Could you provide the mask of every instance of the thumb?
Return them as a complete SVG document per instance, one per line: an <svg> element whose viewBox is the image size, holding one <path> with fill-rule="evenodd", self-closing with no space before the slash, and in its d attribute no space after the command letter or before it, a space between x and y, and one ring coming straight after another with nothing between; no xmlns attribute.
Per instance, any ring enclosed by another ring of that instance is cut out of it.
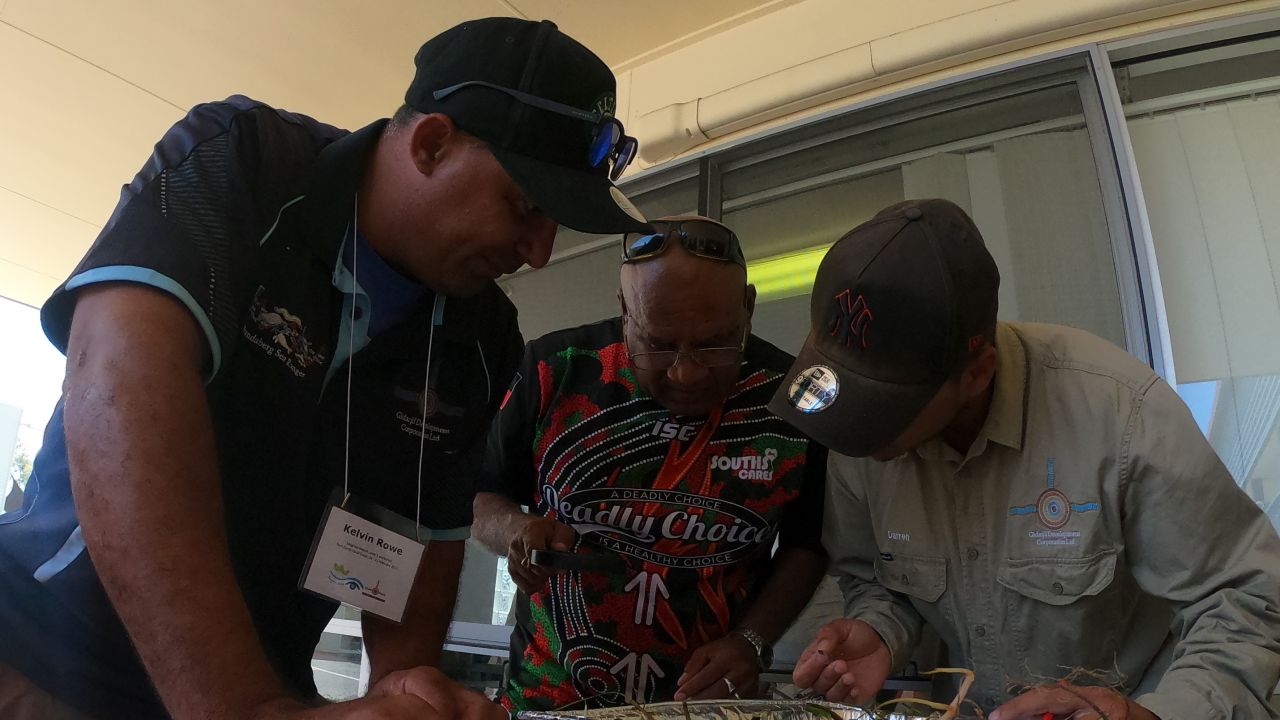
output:
<svg viewBox="0 0 1280 720"><path fill-rule="evenodd" d="M814 650L830 655L848 637L849 633L844 620L838 619L828 623L821 628L813 645Z"/></svg>
<svg viewBox="0 0 1280 720"><path fill-rule="evenodd" d="M550 546L555 549L565 551L570 550L577 535L574 529L562 523L556 522L552 529L551 541Z"/></svg>

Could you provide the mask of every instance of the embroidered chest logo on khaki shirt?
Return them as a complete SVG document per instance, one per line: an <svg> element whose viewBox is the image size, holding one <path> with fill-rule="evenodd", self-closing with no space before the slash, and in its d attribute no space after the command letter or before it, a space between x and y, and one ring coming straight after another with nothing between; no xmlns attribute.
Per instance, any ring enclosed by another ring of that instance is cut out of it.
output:
<svg viewBox="0 0 1280 720"><path fill-rule="evenodd" d="M1081 531L1064 529L1069 522L1073 514L1098 511L1101 504L1097 501L1074 502L1063 491L1055 486L1055 462L1051 455L1046 462L1046 488L1033 504L1009 507L1010 517L1035 515L1045 530L1028 530L1028 537L1041 546L1064 545L1076 545L1081 535Z"/></svg>

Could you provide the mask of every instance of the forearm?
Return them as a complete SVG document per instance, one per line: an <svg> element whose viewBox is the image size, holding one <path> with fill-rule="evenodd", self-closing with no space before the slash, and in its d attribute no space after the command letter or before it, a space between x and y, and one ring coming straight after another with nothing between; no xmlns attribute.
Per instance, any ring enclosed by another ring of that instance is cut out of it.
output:
<svg viewBox="0 0 1280 720"><path fill-rule="evenodd" d="M805 608L825 574L828 560L825 553L807 549L783 547L772 560L772 570L762 590L744 613L738 627L749 628L760 634L768 642L775 643Z"/></svg>
<svg viewBox="0 0 1280 720"><path fill-rule="evenodd" d="M855 575L835 574L836 581L844 597L846 618L861 620L871 626L885 643L890 652L894 670L901 669L918 645L923 624L923 620L908 600L893 593L873 579L863 579Z"/></svg>
<svg viewBox="0 0 1280 720"><path fill-rule="evenodd" d="M1280 717L1268 704L1280 672L1280 617L1273 601L1249 594L1242 589L1224 589L1181 611L1180 616L1196 618L1184 632L1172 662L1153 691L1134 698L1164 720L1185 720L1204 717L1239 717L1259 718Z"/></svg>
<svg viewBox="0 0 1280 720"><path fill-rule="evenodd" d="M148 322L117 333L94 328L93 306L82 299L69 345L65 425L73 492L85 543L102 583L165 704L174 718L244 718L253 716L253 708L286 694L269 664L254 631L250 614L240 593L227 548L213 431L199 372L199 353L183 354L181 333L169 334L173 326L161 322L148 332ZM132 289L124 294L139 315L154 312L195 328L185 310L167 298L157 307L154 291Z"/></svg>
<svg viewBox="0 0 1280 720"><path fill-rule="evenodd" d="M362 634L371 662L371 683L375 683L391 672L425 665L434 666L438 665L455 604L465 549L465 541L434 541L429 544L423 556L422 565L410 596L403 623L397 624L369 613L362 613Z"/></svg>
<svg viewBox="0 0 1280 720"><path fill-rule="evenodd" d="M472 527L472 537L480 542L488 549L500 557L507 557L511 541L535 517L523 511L519 505L504 495L487 492L478 492L474 501L474 519Z"/></svg>

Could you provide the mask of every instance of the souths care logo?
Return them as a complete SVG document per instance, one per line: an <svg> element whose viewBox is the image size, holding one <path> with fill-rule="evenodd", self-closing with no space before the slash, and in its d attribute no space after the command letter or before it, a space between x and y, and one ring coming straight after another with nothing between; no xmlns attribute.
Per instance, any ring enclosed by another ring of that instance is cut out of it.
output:
<svg viewBox="0 0 1280 720"><path fill-rule="evenodd" d="M773 529L760 515L741 505L724 500L679 491L636 488L598 488L571 492L562 496L551 486L543 485L543 499L547 506L554 509L558 520L570 525L581 535L593 535L592 540L607 549L660 565L679 568L699 568L733 563L756 551L762 545L773 542Z"/></svg>
<svg viewBox="0 0 1280 720"><path fill-rule="evenodd" d="M709 464L712 470L725 471L732 471L734 477L741 480L756 481L771 481L773 477L773 464L777 457L777 450L769 447L760 455L749 455L737 457L719 456L712 456Z"/></svg>
<svg viewBox="0 0 1280 720"><path fill-rule="evenodd" d="M258 286L250 310L250 322L241 329L246 340L283 363L292 374L300 378L305 376L309 368L324 362L326 356L317 349L306 335L306 329L302 319L282 307L272 306L265 299L263 286Z"/></svg>

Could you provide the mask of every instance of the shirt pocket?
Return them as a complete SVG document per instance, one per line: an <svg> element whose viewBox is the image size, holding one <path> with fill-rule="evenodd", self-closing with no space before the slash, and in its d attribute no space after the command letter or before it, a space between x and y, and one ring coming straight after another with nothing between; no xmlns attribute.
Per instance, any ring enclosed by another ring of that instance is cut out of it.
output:
<svg viewBox="0 0 1280 720"><path fill-rule="evenodd" d="M1094 659L1112 658L1118 650L1120 633L1111 631L1123 614L1124 602L1116 578L1118 555L1117 549L1107 549L1083 558L1012 558L1004 560L997 572L997 582L1006 589L1003 634L1013 644L1022 665L1034 676L1057 677L1063 673L1060 667L1065 658ZM1100 632L1084 632L1089 627Z"/></svg>
<svg viewBox="0 0 1280 720"><path fill-rule="evenodd" d="M997 580L1003 586L1019 594L1050 605L1059 606L1069 605L1084 597L1099 595L1113 582L1116 566L1116 550L1108 549L1088 557L1067 559L1041 558L1006 559L998 571Z"/></svg>
<svg viewBox="0 0 1280 720"><path fill-rule="evenodd" d="M886 560L883 556L875 559L874 566L875 575L880 584L892 591L910 596L928 603L936 603L945 591L947 586L947 561L944 557L912 556L895 553L892 560Z"/></svg>

